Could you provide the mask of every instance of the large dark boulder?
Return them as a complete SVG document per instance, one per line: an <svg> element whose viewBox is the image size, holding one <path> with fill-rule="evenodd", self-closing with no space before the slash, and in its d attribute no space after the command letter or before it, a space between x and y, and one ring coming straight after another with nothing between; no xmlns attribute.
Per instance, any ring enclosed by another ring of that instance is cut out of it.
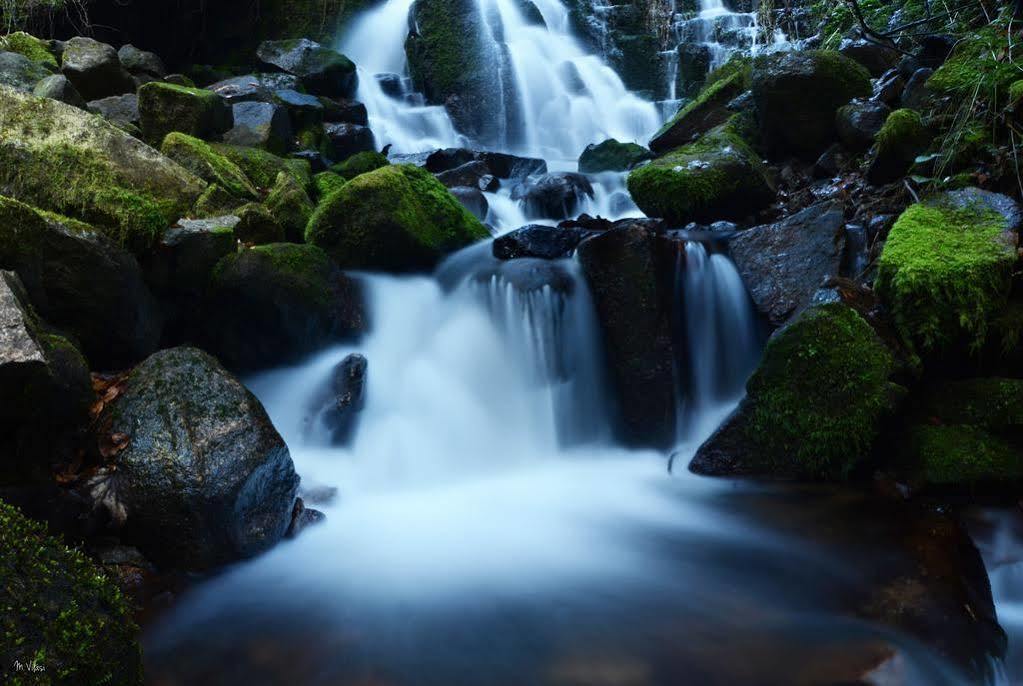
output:
<svg viewBox="0 0 1023 686"><path fill-rule="evenodd" d="M140 122L140 115L137 95L132 93L123 95L111 96L90 102L87 107L89 111L98 114L125 131L137 133Z"/></svg>
<svg viewBox="0 0 1023 686"><path fill-rule="evenodd" d="M201 571L262 552L282 538L289 526L299 479L286 446L258 400L211 356L194 348L174 348L157 353L138 365L125 379L119 396L105 407L98 423L101 440L116 446L116 469L99 474L91 482L93 496L109 511L114 521L122 525L123 538L134 543L154 562L167 567Z"/></svg>
<svg viewBox="0 0 1023 686"><path fill-rule="evenodd" d="M651 149L660 154L689 143L714 128L723 124L734 114L728 107L730 102L747 90L749 83L749 74L744 70L739 70L708 85L694 98L684 106L654 135L649 144Z"/></svg>
<svg viewBox="0 0 1023 686"><path fill-rule="evenodd" d="M303 38L287 40L262 42L257 51L258 58L265 64L297 77L308 91L318 95L348 97L353 95L357 84L356 67L347 57L318 43Z"/></svg>
<svg viewBox="0 0 1023 686"><path fill-rule="evenodd" d="M241 146L260 147L276 154L284 154L291 145L292 133L291 121L284 107L270 103L258 102L240 102L232 106L234 126L224 136L224 141L229 144Z"/></svg>
<svg viewBox="0 0 1023 686"><path fill-rule="evenodd" d="M588 145L579 158L578 166L580 173L593 174L608 171L626 171L654 156L649 150L635 143L622 143L614 139L609 139L597 144Z"/></svg>
<svg viewBox="0 0 1023 686"><path fill-rule="evenodd" d="M361 152L371 152L375 150L375 139L371 130L367 127L348 123L326 123L323 128L329 147L329 155L331 159L337 162L343 161Z"/></svg>
<svg viewBox="0 0 1023 686"><path fill-rule="evenodd" d="M776 157L794 156L809 160L815 159L836 139L835 116L837 109L857 97L868 97L871 93L870 74L863 66L837 52L817 50L769 54L756 58L753 63L752 86L763 142L770 153Z"/></svg>
<svg viewBox="0 0 1023 686"><path fill-rule="evenodd" d="M142 50L130 44L126 44L119 49L117 54L122 66L133 75L142 75L157 79L161 79L167 75L167 70L161 58L155 53Z"/></svg>
<svg viewBox="0 0 1023 686"><path fill-rule="evenodd" d="M592 198L594 192L591 184L585 175L571 172L553 172L544 175L535 180L526 180L517 185L512 192L512 199L518 200L523 207L527 217L536 218L566 219L575 217L586 198Z"/></svg>
<svg viewBox="0 0 1023 686"><path fill-rule="evenodd" d="M932 137L918 112L908 109L899 109L889 114L877 135L877 151L867 172L867 180L873 184L883 184L896 181L907 173L917 157L927 150Z"/></svg>
<svg viewBox="0 0 1023 686"><path fill-rule="evenodd" d="M554 227L543 225L528 225L505 234L495 239L492 245L493 257L504 260L528 257L547 259L558 259L571 255L581 241L593 233L582 229Z"/></svg>
<svg viewBox="0 0 1023 686"><path fill-rule="evenodd" d="M777 332L768 343L760 365L747 384L747 396L736 411L696 453L689 470L699 474L718 476L756 475L764 477L838 480L847 477L856 466L867 458L887 416L893 412L904 391L889 380L894 370L894 357L869 324L857 312L843 303L830 303L806 309L793 323Z"/></svg>
<svg viewBox="0 0 1023 686"><path fill-rule="evenodd" d="M673 383L673 357L667 301L658 285L654 235L640 224L634 223L609 230L579 243L577 254L594 301L610 376L618 403L621 421L621 438L630 445L665 447L675 438L675 391Z"/></svg>
<svg viewBox="0 0 1023 686"><path fill-rule="evenodd" d="M863 152L870 148L891 112L890 108L882 102L871 99L856 99L849 104L841 107L836 114L836 126L839 139L844 146L853 152Z"/></svg>
<svg viewBox="0 0 1023 686"><path fill-rule="evenodd" d="M207 308L206 346L231 368L248 369L272 366L295 360L331 343L353 337L363 331L366 324L360 288L356 282L345 276L323 251L314 246L280 243L255 247L223 258L215 268L211 283Z"/></svg>
<svg viewBox="0 0 1023 686"><path fill-rule="evenodd" d="M116 51L111 46L86 37L77 36L65 42L62 61L62 71L83 97L88 101L135 91L135 82L121 64Z"/></svg>
<svg viewBox="0 0 1023 686"><path fill-rule="evenodd" d="M88 225L54 216L44 216L24 204L0 196L0 268L16 271L25 285L34 307L47 322L72 335L81 345L94 368L115 369L130 365L153 352L159 343L162 326L161 314L154 298L144 281L141 269L133 256Z"/></svg>
<svg viewBox="0 0 1023 686"><path fill-rule="evenodd" d="M159 82L151 82L141 87L138 92L138 103L142 132L147 141L156 146L160 145L169 132L180 132L200 139L213 139L230 130L233 125L233 112L222 97L211 91Z"/></svg>
<svg viewBox="0 0 1023 686"><path fill-rule="evenodd" d="M290 74L278 73L257 73L234 77L213 83L206 88L222 97L228 104L233 105L243 102L261 102L272 103L276 92L284 90L296 91L300 86L298 78Z"/></svg>
<svg viewBox="0 0 1023 686"><path fill-rule="evenodd" d="M350 442L357 427L359 414L365 405L366 379L368 364L366 358L359 354L349 354L332 371L330 381L316 399L316 404L312 409L331 436L332 445L344 445Z"/></svg>
<svg viewBox="0 0 1023 686"><path fill-rule="evenodd" d="M4 607L3 620L5 639L0 645L0 680L7 684L116 684L126 686L143 686L142 652L138 640L139 631L133 620L131 607L115 584L87 557L58 538L48 535L44 526L25 517L19 510L0 501L0 606Z"/></svg>
<svg viewBox="0 0 1023 686"><path fill-rule="evenodd" d="M757 308L775 326L781 325L797 312L808 305L827 279L838 276L845 242L844 213L840 206L829 203L820 203L779 222L755 227L737 234L730 241L731 254Z"/></svg>

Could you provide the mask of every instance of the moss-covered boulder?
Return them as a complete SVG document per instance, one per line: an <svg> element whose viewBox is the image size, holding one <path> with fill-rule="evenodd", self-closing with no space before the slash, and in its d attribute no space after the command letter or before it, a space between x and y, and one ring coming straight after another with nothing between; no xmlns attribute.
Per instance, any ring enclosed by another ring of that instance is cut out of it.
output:
<svg viewBox="0 0 1023 686"><path fill-rule="evenodd" d="M628 178L628 189L639 208L649 216L662 218L672 224L681 226L691 221L741 220L767 206L774 198L774 192L759 157L747 144L726 125L713 130L694 143L682 147L632 171Z"/></svg>
<svg viewBox="0 0 1023 686"><path fill-rule="evenodd" d="M1018 206L1007 197L975 189L965 189L935 196L908 208L893 226L878 263L878 273L875 289L891 312L892 319L903 340L921 355L938 355L965 348L976 350L983 346L991 322L1006 305L1011 285L1020 219Z"/></svg>
<svg viewBox="0 0 1023 686"><path fill-rule="evenodd" d="M262 149L214 143L212 147L214 151L231 161L241 169L249 180L259 189L269 189L274 186L280 173L285 172L293 176L304 189L310 187L311 181L310 164L307 160L283 158Z"/></svg>
<svg viewBox="0 0 1023 686"><path fill-rule="evenodd" d="M218 263L213 275L207 308L206 346L231 367L242 369L267 367L298 359L330 343L353 337L364 329L365 323L361 293L357 283L346 277L323 251L314 246L281 243L256 247L227 256Z"/></svg>
<svg viewBox="0 0 1023 686"><path fill-rule="evenodd" d="M263 41L256 52L262 62L275 68L298 77L305 89L314 94L332 97L349 97L354 94L357 83L356 67L346 56L305 38L274 41Z"/></svg>
<svg viewBox="0 0 1023 686"><path fill-rule="evenodd" d="M316 200L321 200L334 191L338 190L346 184L346 179L335 172L325 171L314 175L313 182Z"/></svg>
<svg viewBox="0 0 1023 686"><path fill-rule="evenodd" d="M489 231L438 181L426 170L409 165L390 165L358 176L324 199L313 214L306 231L306 240L324 249L345 269L363 269L396 272L431 270L444 255L490 236Z"/></svg>
<svg viewBox="0 0 1023 686"><path fill-rule="evenodd" d="M697 96L683 106L654 136L650 142L650 148L656 152L663 153L677 147L691 142L697 137L726 122L733 114L727 107L730 102L746 90L749 86L750 77L748 68L738 67L730 74L708 83Z"/></svg>
<svg viewBox="0 0 1023 686"><path fill-rule="evenodd" d="M142 271L133 256L88 225L55 215L43 215L22 203L0 196L0 268L16 271L24 282L34 307L47 322L72 335L80 344L94 367L100 369L115 369L130 365L154 351L159 341L162 322L156 302L143 279Z"/></svg>
<svg viewBox="0 0 1023 686"><path fill-rule="evenodd" d="M39 81L51 75L50 71L43 65L17 53L11 52L0 52L0 85L15 89L24 93L31 93Z"/></svg>
<svg viewBox="0 0 1023 686"><path fill-rule="evenodd" d="M754 59L752 71L752 88L764 146L775 157L794 156L809 160L816 159L836 138L835 116L837 109L857 97L868 97L871 93L870 74L863 66L835 51L811 50L770 54Z"/></svg>
<svg viewBox="0 0 1023 686"><path fill-rule="evenodd" d="M203 181L157 151L128 135L102 119L60 102L28 96L0 87L0 120L5 124L0 130L0 185L8 195L36 207L87 221L116 241L136 251L148 248L164 230L191 208L206 186Z"/></svg>
<svg viewBox="0 0 1023 686"><path fill-rule="evenodd" d="M652 158L653 154L647 149L635 143L622 143L614 139L609 139L597 144L590 144L579 157L578 168L580 172L589 174L610 171L626 171L636 166L643 161Z"/></svg>
<svg viewBox="0 0 1023 686"><path fill-rule="evenodd" d="M49 328L39 319L17 274L0 270L0 452L5 456L0 465L0 485L17 484L28 482L52 483L53 465L69 461L80 446L81 435L88 419L88 410L93 398L87 362L72 343Z"/></svg>
<svg viewBox="0 0 1023 686"><path fill-rule="evenodd" d="M808 308L790 325L776 333L768 343L762 361L747 385L747 397L728 421L698 451L690 466L691 471L711 475L760 474L775 477L822 479L843 479L868 455L886 417L894 408L904 391L889 379L895 367L894 357L869 324L853 309L839 302Z"/></svg>
<svg viewBox="0 0 1023 686"><path fill-rule="evenodd" d="M204 570L262 552L281 539L290 524L298 481L288 449L258 400L211 356L197 349L181 347L157 352L132 370L124 381L122 392L105 406L97 424L103 436L122 436L114 470L99 473L91 482L93 498L110 513L112 521L121 527L121 537L137 546L155 563L174 569Z"/></svg>
<svg viewBox="0 0 1023 686"><path fill-rule="evenodd" d="M144 85L138 90L138 103L142 131L145 139L155 145L160 145L170 132L180 132L202 139L215 138L231 129L233 125L233 114L231 108L220 95L208 90L186 87L163 82L152 82Z"/></svg>
<svg viewBox="0 0 1023 686"><path fill-rule="evenodd" d="M258 192L242 170L233 162L213 149L210 145L200 139L181 133L175 132L167 135L161 147L161 152L195 175L211 184L215 184L229 192L233 196L246 199L257 199Z"/></svg>
<svg viewBox="0 0 1023 686"><path fill-rule="evenodd" d="M916 158L926 150L932 138L919 113L909 109L899 109L889 115L877 135L877 151L867 173L868 180L875 185L893 182L906 174Z"/></svg>
<svg viewBox="0 0 1023 686"><path fill-rule="evenodd" d="M1005 54L1011 50L1010 32L1004 18L980 29L966 33L948 58L927 81L927 89L938 94L978 98L994 103L1002 103L1006 100L1010 87L1021 75L1013 59L1005 59Z"/></svg>
<svg viewBox="0 0 1023 686"><path fill-rule="evenodd" d="M283 227L286 240L293 242L303 242L305 229L314 210L315 206L305 190L292 175L285 172L281 172L264 203L266 207L275 220Z"/></svg>
<svg viewBox="0 0 1023 686"><path fill-rule="evenodd" d="M342 162L332 167L331 171L347 180L382 167L388 166L390 163L386 156L376 151L364 151L352 155Z"/></svg>
<svg viewBox="0 0 1023 686"><path fill-rule="evenodd" d="M233 195L217 184L211 184L198 199L188 216L200 219L218 217L231 214L247 202Z"/></svg>
<svg viewBox="0 0 1023 686"><path fill-rule="evenodd" d="M141 686L143 682L142 654L130 607L115 584L87 557L46 533L44 526L27 518L16 508L0 501L0 633L0 680L11 686L34 686L42 684L122 684L126 686Z"/></svg>
<svg viewBox="0 0 1023 686"><path fill-rule="evenodd" d="M279 243L285 241L285 229L262 203L248 203L234 212L240 220L234 227L235 238L241 243L247 245L264 245L272 243Z"/></svg>
<svg viewBox="0 0 1023 686"><path fill-rule="evenodd" d="M48 42L23 31L16 31L0 37L0 51L6 51L20 54L29 59L42 65L51 71L56 71L59 66L56 56L51 50Z"/></svg>

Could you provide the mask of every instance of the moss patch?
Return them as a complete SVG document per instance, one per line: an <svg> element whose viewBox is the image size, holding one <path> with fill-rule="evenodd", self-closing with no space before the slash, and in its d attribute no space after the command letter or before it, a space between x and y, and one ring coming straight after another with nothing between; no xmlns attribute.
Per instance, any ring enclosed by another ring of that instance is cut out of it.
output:
<svg viewBox="0 0 1023 686"><path fill-rule="evenodd" d="M294 242L303 242L305 229L315 208L311 199L295 178L286 172L281 172L278 176L275 184L265 200L265 206L276 221L283 227L287 240Z"/></svg>
<svg viewBox="0 0 1023 686"><path fill-rule="evenodd" d="M330 170L345 179L350 180L360 175L391 164L385 155L374 151L364 151L353 155L339 164L333 166Z"/></svg>
<svg viewBox="0 0 1023 686"><path fill-rule="evenodd" d="M144 85L138 90L141 129L146 140L156 145L161 143L169 133L176 131L200 138L209 138L230 129L232 122L232 112L221 96L209 90L193 88L164 82L152 82Z"/></svg>
<svg viewBox="0 0 1023 686"><path fill-rule="evenodd" d="M309 162L305 160L282 158L264 150L256 148L213 143L212 149L238 166L255 186L260 189L268 189L275 185L279 173L284 172L290 174L304 189L311 185L311 174Z"/></svg>
<svg viewBox="0 0 1023 686"><path fill-rule="evenodd" d="M1011 52L1008 40L1008 33L1004 21L999 21L981 29L969 32L966 38L959 43L949 58L927 81L927 88L938 93L966 96L975 93L995 103L1005 104L1012 84L1020 78L1020 69L1010 58Z"/></svg>
<svg viewBox="0 0 1023 686"><path fill-rule="evenodd" d="M431 269L445 254L490 236L487 229L452 196L450 192L427 171L410 165L389 165L361 175L326 197L313 214L306 232L306 240L323 248L344 268L402 271Z"/></svg>
<svg viewBox="0 0 1023 686"><path fill-rule="evenodd" d="M345 185L346 181L343 177L333 172L327 171L316 174L313 178L316 199L320 200Z"/></svg>
<svg viewBox="0 0 1023 686"><path fill-rule="evenodd" d="M783 473L795 473L807 477L843 478L869 453L883 418L892 408L901 388L888 381L895 365L893 356L870 326L852 309L843 304L834 303L815 307L804 312L793 324L776 334L768 343L760 366L748 383L748 396L752 408L746 436L762 451L762 459Z"/></svg>
<svg viewBox="0 0 1023 686"><path fill-rule="evenodd" d="M18 53L55 71L57 70L59 65L55 56L49 49L46 42L24 32L14 32L0 38L0 50Z"/></svg>
<svg viewBox="0 0 1023 686"><path fill-rule="evenodd" d="M241 198L255 199L259 194L242 170L234 163L214 150L210 145L199 139L182 133L175 132L167 135L161 147L161 152L200 178L211 184L216 184L234 196Z"/></svg>
<svg viewBox="0 0 1023 686"><path fill-rule="evenodd" d="M4 634L0 643L0 671L6 684L21 686L52 684L140 685L142 681L141 651L136 638L138 631L131 619L130 609L116 586L87 558L46 534L43 526L26 518L14 508L0 501L0 630ZM35 663L46 671L37 674L15 671L15 661L26 665Z"/></svg>
<svg viewBox="0 0 1023 686"><path fill-rule="evenodd" d="M912 475L918 480L933 486L962 486L983 483L1018 481L1023 477L1023 453L1007 441L981 428L962 425L921 425L910 428L903 458L912 464Z"/></svg>

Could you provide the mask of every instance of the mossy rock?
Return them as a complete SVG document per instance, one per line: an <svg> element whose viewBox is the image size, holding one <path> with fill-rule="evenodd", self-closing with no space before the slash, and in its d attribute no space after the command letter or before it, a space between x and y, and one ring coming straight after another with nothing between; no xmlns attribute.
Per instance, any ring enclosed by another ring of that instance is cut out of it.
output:
<svg viewBox="0 0 1023 686"><path fill-rule="evenodd" d="M12 52L20 54L35 62L40 64L54 72L58 69L59 65L55 55L50 51L48 42L24 32L18 31L0 37L0 50Z"/></svg>
<svg viewBox="0 0 1023 686"><path fill-rule="evenodd" d="M690 142L696 137L726 122L734 114L726 108L730 102L749 88L750 77L748 65L744 68L737 68L729 75L710 81L695 98L683 106L654 136L650 142L650 148L657 152L663 152Z"/></svg>
<svg viewBox="0 0 1023 686"><path fill-rule="evenodd" d="M234 228L234 235L240 243L248 245L263 245L283 242L285 238L285 232L284 228L264 205L257 203L249 203L239 208L236 213L240 220Z"/></svg>
<svg viewBox="0 0 1023 686"><path fill-rule="evenodd" d="M311 184L311 170L309 162L305 160L279 157L263 149L213 143L212 147L214 151L223 156L239 167L253 184L260 189L269 189L276 184L278 176L282 171L288 173L304 188L309 188Z"/></svg>
<svg viewBox="0 0 1023 686"><path fill-rule="evenodd" d="M877 136L877 151L866 176L871 183L880 184L893 182L907 173L916 158L928 148L932 137L918 112L908 109L899 109L890 113Z"/></svg>
<svg viewBox="0 0 1023 686"><path fill-rule="evenodd" d="M339 164L333 166L330 171L334 172L346 180L350 180L360 175L382 167L388 166L390 163L387 157L379 152L371 151L363 151L353 155Z"/></svg>
<svg viewBox="0 0 1023 686"><path fill-rule="evenodd" d="M303 242L305 229L314 210L315 206L309 196L304 189L293 176L285 172L278 173L277 181L267 197L264 204L274 218L283 228L286 239L291 242Z"/></svg>
<svg viewBox="0 0 1023 686"><path fill-rule="evenodd" d="M878 273L875 289L889 309L896 328L904 341L919 354L940 356L964 348L977 350L985 343L990 323L1005 307L1011 286L1013 267L1016 261L1016 228L995 208L1003 197L972 188L938 195L908 208L893 226L878 263Z"/></svg>
<svg viewBox="0 0 1023 686"><path fill-rule="evenodd" d="M363 269L395 272L430 270L447 254L490 236L488 230L438 181L426 170L410 165L390 165L358 176L325 198L316 209L306 230L306 240L324 249L345 269Z"/></svg>
<svg viewBox="0 0 1023 686"><path fill-rule="evenodd" d="M196 202L189 216L195 218L206 218L223 216L234 212L247 202L233 195L217 184L211 184Z"/></svg>
<svg viewBox="0 0 1023 686"><path fill-rule="evenodd" d="M982 99L1001 104L1006 101L1012 84L1020 78L1020 72L1016 63L1002 57L1012 49L1008 38L1009 34L1004 19L978 30L967 32L942 66L938 68L927 82L927 89L940 94L966 96L978 95Z"/></svg>
<svg viewBox="0 0 1023 686"><path fill-rule="evenodd" d="M792 324L778 331L768 342L760 365L747 384L747 397L734 414L698 452L689 468L698 473L717 475L751 474L787 478L838 480L846 478L857 465L867 458L887 416L892 413L905 390L889 380L895 368L895 358L868 323L855 310L841 303L830 303L805 309Z"/></svg>
<svg viewBox="0 0 1023 686"><path fill-rule="evenodd" d="M626 171L654 156L649 150L635 143L622 143L614 139L609 139L597 144L590 144L579 157L578 168L581 173L591 174L609 171Z"/></svg>
<svg viewBox="0 0 1023 686"><path fill-rule="evenodd" d="M130 607L114 583L91 561L82 554L47 534L44 526L27 518L16 508L0 501L0 608L0 629L4 633L0 645L0 675L8 686L40 686L54 684L119 684L140 686L143 682L142 657L137 628L132 619ZM17 671L17 664L39 666L41 672Z"/></svg>
<svg viewBox="0 0 1023 686"><path fill-rule="evenodd" d="M918 396L918 402L912 415L922 422L937 420L944 424L972 425L988 429L1023 428L1023 379L992 377L949 381L928 385Z"/></svg>
<svg viewBox="0 0 1023 686"><path fill-rule="evenodd" d="M155 145L160 144L170 132L179 132L202 139L214 138L230 130L233 124L233 117L231 108L220 95L209 90L193 88L162 82L152 82L144 85L138 90L139 112L142 132L146 140Z"/></svg>
<svg viewBox="0 0 1023 686"><path fill-rule="evenodd" d="M1023 478L1023 447L985 429L970 425L917 425L908 429L899 458L900 465L915 486L950 488L975 487L980 485L997 487L1018 484Z"/></svg>
<svg viewBox="0 0 1023 686"><path fill-rule="evenodd" d="M834 119L837 109L857 97L871 96L870 74L862 65L834 51L810 50L765 55L754 59L752 71L752 88L764 144L772 155L778 157L792 155L809 160L815 159L838 137Z"/></svg>
<svg viewBox="0 0 1023 686"><path fill-rule="evenodd" d="M101 118L60 102L25 95L0 87L0 120L5 124L0 130L0 185L8 195L33 206L89 222L118 242L135 251L147 250L164 230L191 208L206 186L203 181L157 151L121 131Z"/></svg>
<svg viewBox="0 0 1023 686"><path fill-rule="evenodd" d="M313 182L316 199L321 200L331 193L341 188L347 182L345 178L331 171L325 171L314 175Z"/></svg>
<svg viewBox="0 0 1023 686"><path fill-rule="evenodd" d="M183 133L174 132L167 135L161 147L161 152L200 178L211 184L215 184L229 192L233 196L246 199L254 199L258 197L258 192L242 170L233 162L217 152L206 142Z"/></svg>
<svg viewBox="0 0 1023 686"><path fill-rule="evenodd" d="M717 128L700 138L697 142L682 147L632 171L628 178L628 189L639 208L650 217L659 217L674 225L681 226L691 221L713 221L725 219L742 219L766 207L774 198L774 192L759 157L728 125Z"/></svg>

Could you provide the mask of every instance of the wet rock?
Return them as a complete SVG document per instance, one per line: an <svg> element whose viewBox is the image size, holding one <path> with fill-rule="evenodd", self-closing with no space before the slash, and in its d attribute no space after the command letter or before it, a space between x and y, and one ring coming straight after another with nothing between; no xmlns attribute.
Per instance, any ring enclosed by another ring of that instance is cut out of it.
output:
<svg viewBox="0 0 1023 686"><path fill-rule="evenodd" d="M794 155L812 161L836 138L835 115L837 109L856 97L866 97L871 94L870 75L864 67L837 52L813 50L773 54L755 58L753 66L752 85L763 141L775 157Z"/></svg>
<svg viewBox="0 0 1023 686"><path fill-rule="evenodd" d="M140 123L140 116L138 96L133 94L117 95L89 102L87 106L89 111L100 115L120 128L129 130L137 129Z"/></svg>
<svg viewBox="0 0 1023 686"><path fill-rule="evenodd" d="M666 303L658 284L653 233L639 224L628 224L586 239L577 248L578 259L594 300L610 377L616 396L621 420L620 437L630 445L665 447L675 438L675 391L672 380L673 358L669 320Z"/></svg>
<svg viewBox="0 0 1023 686"><path fill-rule="evenodd" d="M147 140L158 146L170 132L180 132L200 139L213 139L230 130L233 125L233 112L222 97L211 91L172 85L160 82L152 82L141 87L138 92L138 102L142 132Z"/></svg>
<svg viewBox="0 0 1023 686"><path fill-rule="evenodd" d="M481 161L473 160L452 169L436 174L437 179L448 188L459 186L475 187L481 190L496 190L497 181L490 173L489 167ZM483 182L485 178L489 178L488 182Z"/></svg>
<svg viewBox="0 0 1023 686"><path fill-rule="evenodd" d="M116 471L98 475L91 483L93 497L123 526L123 539L134 542L153 562L172 568L203 570L257 554L280 541L289 527L299 480L287 448L258 400L212 357L194 348L176 348L156 353L134 369L125 380L122 393L104 409L99 424L101 431L123 445L116 458Z"/></svg>
<svg viewBox="0 0 1023 686"><path fill-rule="evenodd" d="M357 84L356 67L346 56L305 38L296 40L266 41L258 47L257 54L262 62L299 78L302 84L310 93L332 97L350 97L354 92Z"/></svg>
<svg viewBox="0 0 1023 686"><path fill-rule="evenodd" d="M328 166L327 161L319 151L313 150L301 150L290 153L290 158L300 160L307 162L310 166L311 173L318 174L327 170Z"/></svg>
<svg viewBox="0 0 1023 686"><path fill-rule="evenodd" d="M712 57L709 46L701 43L691 42L684 42L677 46L678 71L676 78L676 93L680 96L684 97L696 95L703 86L707 76L711 69Z"/></svg>
<svg viewBox="0 0 1023 686"><path fill-rule="evenodd" d="M314 246L281 243L255 247L223 258L214 270L207 305L206 347L232 368L247 369L269 367L298 359L330 343L353 338L365 329L365 318L361 291L357 283L345 276L323 252Z"/></svg>
<svg viewBox="0 0 1023 686"><path fill-rule="evenodd" d="M275 218L265 206L259 203L249 203L236 210L239 221L234 228L234 236L240 243L248 245L264 245L283 242L285 238L284 228Z"/></svg>
<svg viewBox="0 0 1023 686"><path fill-rule="evenodd" d="M839 139L850 151L861 152L870 148L875 138L882 128L891 110L884 103L873 100L857 99L839 109L836 115L836 125Z"/></svg>
<svg viewBox="0 0 1023 686"><path fill-rule="evenodd" d="M77 36L66 42L62 60L62 72L88 102L110 96L135 92L135 82L121 64L116 51L111 46L86 37Z"/></svg>
<svg viewBox="0 0 1023 686"><path fill-rule="evenodd" d="M593 233L582 229L553 227L542 225L528 225L498 237L491 246L494 257L505 260L527 257L546 259L557 259L571 256L581 241Z"/></svg>
<svg viewBox="0 0 1023 686"><path fill-rule="evenodd" d="M917 156L926 151L932 138L930 133L917 112L907 109L893 111L887 118L877 136L877 150L866 175L868 181L873 184L880 185L898 180L908 172Z"/></svg>
<svg viewBox="0 0 1023 686"><path fill-rule="evenodd" d="M476 154L471 150L463 148L447 148L434 151L427 156L425 164L425 168L432 173L437 174L451 170L476 160Z"/></svg>
<svg viewBox="0 0 1023 686"><path fill-rule="evenodd" d="M278 154L285 153L291 143L292 133L291 122L284 108L273 104L260 102L241 102L232 106L234 125L224 136L224 141L233 145L259 147Z"/></svg>
<svg viewBox="0 0 1023 686"><path fill-rule="evenodd" d="M291 174L284 172L280 172L274 185L263 203L275 221L283 227L285 236L288 241L297 243L304 242L304 235L306 227L315 207L304 186Z"/></svg>
<svg viewBox="0 0 1023 686"><path fill-rule="evenodd" d="M591 144L584 150L579 159L578 165L580 173L593 174L608 171L626 171L653 157L653 153L647 149L635 143L621 143L614 139L609 139L598 144Z"/></svg>
<svg viewBox="0 0 1023 686"><path fill-rule="evenodd" d="M285 538L295 538L308 528L315 525L326 521L326 515L318 510L306 507L303 499L300 497L296 499L291 521Z"/></svg>
<svg viewBox="0 0 1023 686"><path fill-rule="evenodd" d="M297 131L307 127L320 125L324 120L325 107L318 97L291 89L275 90L274 100L286 109L291 120L293 128Z"/></svg>
<svg viewBox="0 0 1023 686"><path fill-rule="evenodd" d="M274 93L281 90L297 90L300 86L298 78L289 74L277 73L258 73L234 77L211 84L206 88L222 97L230 106L242 102L272 102Z"/></svg>
<svg viewBox="0 0 1023 686"><path fill-rule="evenodd" d="M778 326L809 304L814 294L828 278L838 276L844 247L844 214L840 206L822 202L779 222L760 226L739 233L730 240L731 254L757 308L773 325Z"/></svg>
<svg viewBox="0 0 1023 686"><path fill-rule="evenodd" d="M913 72L907 81L901 97L901 103L902 107L918 111L922 111L926 110L933 97L926 84L934 73L934 70L929 68L922 68Z"/></svg>
<svg viewBox="0 0 1023 686"><path fill-rule="evenodd" d="M330 433L332 444L338 446L348 444L354 435L359 415L365 404L366 378L368 365L365 357L358 354L352 354L345 357L333 370L330 388L330 397L321 412L320 419Z"/></svg>
<svg viewBox="0 0 1023 686"><path fill-rule="evenodd" d="M61 74L54 74L44 78L37 83L31 93L36 96L53 99L83 109L88 108L85 101L67 78Z"/></svg>
<svg viewBox="0 0 1023 686"><path fill-rule="evenodd" d="M338 122L354 124L364 126L368 126L368 112L364 103L352 100L342 99L329 100L324 98L320 102L324 104L324 120L328 122Z"/></svg>
<svg viewBox="0 0 1023 686"><path fill-rule="evenodd" d="M729 104L748 89L748 77L740 71L706 87L691 101L679 110L654 136L650 142L650 148L659 153L664 153L691 142L698 137L725 123L733 115Z"/></svg>
<svg viewBox="0 0 1023 686"><path fill-rule="evenodd" d="M0 85L4 85L24 93L32 93L37 83L52 74L41 64L35 62L20 54L12 52L0 51Z"/></svg>
<svg viewBox="0 0 1023 686"><path fill-rule="evenodd" d="M866 68L873 77L878 77L896 65L899 59L899 53L892 47L863 39L843 39L838 50L843 56L851 58Z"/></svg>
<svg viewBox="0 0 1023 686"><path fill-rule="evenodd" d="M541 159L520 157L504 153L484 151L474 153L474 158L484 162L488 167L493 175L502 179L515 179L538 174L545 174L547 170L546 162Z"/></svg>
<svg viewBox="0 0 1023 686"><path fill-rule="evenodd" d="M401 98L404 94L404 88L402 82L402 75L395 73L379 73L374 76L384 94L394 98Z"/></svg>
<svg viewBox="0 0 1023 686"><path fill-rule="evenodd" d="M489 203L483 193L477 187L461 186L456 186L449 189L452 195L481 222L486 220L489 210Z"/></svg>
<svg viewBox="0 0 1023 686"><path fill-rule="evenodd" d="M512 200L519 200L523 206L528 217L563 219L575 216L586 198L593 198L593 189L588 179L582 174L567 172L556 172L546 174L534 181L522 182L512 190Z"/></svg>
<svg viewBox="0 0 1023 686"><path fill-rule="evenodd" d="M848 165L849 161L841 145L835 144L826 149L815 163L813 170L814 178L820 179L825 178L833 178L839 175L844 168Z"/></svg>
<svg viewBox="0 0 1023 686"><path fill-rule="evenodd" d="M388 158L382 154L374 151L366 151L356 154L339 164L335 165L330 169L345 180L350 180L360 175L390 165Z"/></svg>
<svg viewBox="0 0 1023 686"><path fill-rule="evenodd" d="M119 49L117 53L122 66L133 74L144 74L161 80L166 74L166 68L161 58L156 53L141 50L130 44L126 44Z"/></svg>
<svg viewBox="0 0 1023 686"><path fill-rule="evenodd" d="M368 127L347 123L329 123L324 126L324 131L329 141L331 158L337 161L343 161L359 152L375 151L375 140L372 132Z"/></svg>
<svg viewBox="0 0 1023 686"><path fill-rule="evenodd" d="M877 79L874 85L873 94L874 99L891 107L897 107L901 101L902 96L905 89L906 81L897 70L892 69Z"/></svg>

